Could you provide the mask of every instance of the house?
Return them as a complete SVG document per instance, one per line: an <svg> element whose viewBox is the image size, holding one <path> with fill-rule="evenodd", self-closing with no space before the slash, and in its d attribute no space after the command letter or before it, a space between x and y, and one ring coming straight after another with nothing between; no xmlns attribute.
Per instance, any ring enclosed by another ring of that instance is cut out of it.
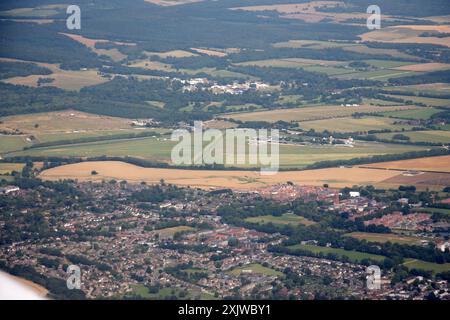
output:
<svg viewBox="0 0 450 320"><path fill-rule="evenodd" d="M450 249L450 242L448 241L440 241L436 243L436 249L442 251L440 252L444 252L448 249Z"/></svg>
<svg viewBox="0 0 450 320"><path fill-rule="evenodd" d="M354 198L359 197L360 197L360 192L352 191L350 191L350 197Z"/></svg>
<svg viewBox="0 0 450 320"><path fill-rule="evenodd" d="M4 188L0 188L0 194L2 194L6 195L11 193L20 191L20 188L16 186L8 186Z"/></svg>

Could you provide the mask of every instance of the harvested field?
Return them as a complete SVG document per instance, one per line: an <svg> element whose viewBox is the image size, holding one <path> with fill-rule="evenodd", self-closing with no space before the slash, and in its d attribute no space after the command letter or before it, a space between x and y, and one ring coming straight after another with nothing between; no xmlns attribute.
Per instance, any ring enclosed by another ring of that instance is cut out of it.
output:
<svg viewBox="0 0 450 320"><path fill-rule="evenodd" d="M201 54L210 55L208 56L224 57L228 54L220 51L207 49L199 48L191 48L191 50L193 50Z"/></svg>
<svg viewBox="0 0 450 320"><path fill-rule="evenodd" d="M390 184L409 185L422 186L439 187L446 186L450 185L450 173L441 173L425 172L427 173L412 176L408 175L399 175L388 179L382 182L385 183Z"/></svg>
<svg viewBox="0 0 450 320"><path fill-rule="evenodd" d="M114 179L119 180L126 180L132 183L139 183L143 181L154 184L163 179L168 183L184 186L207 188L229 188L246 190L259 188L264 186L282 183L289 181L301 185L308 185L321 186L326 182L332 187L341 187L357 185L376 184L387 179L397 176L401 173L394 171L357 168L335 168L301 171L283 171L273 175L266 176L254 171L218 170L192 170L149 168L140 167L122 162L112 161L86 162L62 166L43 171L39 177L47 180L76 179L83 181L98 181ZM97 171L98 175L90 175L93 170Z"/></svg>
<svg viewBox="0 0 450 320"><path fill-rule="evenodd" d="M404 170L430 171L446 172L450 173L450 155L445 155L447 156L430 157L398 161L377 163L367 165L364 167L389 169Z"/></svg>
<svg viewBox="0 0 450 320"><path fill-rule="evenodd" d="M448 33L450 29L450 26L436 25L402 25L400 26L387 27L380 30L373 31L360 35L361 39L366 42L375 42L398 43L411 43L432 44L450 47L450 37L445 37L441 38L437 37L419 37L425 31L443 32Z"/></svg>
<svg viewBox="0 0 450 320"><path fill-rule="evenodd" d="M440 63L421 63L423 64L418 64L402 66L394 68L397 70L408 71L421 72L425 72L438 71L450 69L450 64Z"/></svg>

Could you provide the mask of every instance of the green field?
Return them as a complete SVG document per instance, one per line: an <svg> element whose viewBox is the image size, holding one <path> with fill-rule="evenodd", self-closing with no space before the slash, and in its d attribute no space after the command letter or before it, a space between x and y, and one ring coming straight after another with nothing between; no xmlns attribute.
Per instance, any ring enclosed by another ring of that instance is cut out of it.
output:
<svg viewBox="0 0 450 320"><path fill-rule="evenodd" d="M417 244L420 242L421 238L391 234L366 233L364 232L355 232L349 233L344 235L351 237L361 240L366 240L370 242L375 242L382 243L389 242L401 244L409 244L407 245Z"/></svg>
<svg viewBox="0 0 450 320"><path fill-rule="evenodd" d="M156 293L150 293L148 288L143 285L139 284L137 285L133 285L132 287L133 291L133 295L136 295L141 297L145 299L156 300L162 300L167 299L172 296L176 296L179 298L188 299L192 299L192 295L189 291L186 296L182 297L180 297L181 290L177 288L162 288Z"/></svg>
<svg viewBox="0 0 450 320"><path fill-rule="evenodd" d="M23 168L25 164L21 163L0 163L0 175L3 175L11 173L13 171L15 171L20 172Z"/></svg>
<svg viewBox="0 0 450 320"><path fill-rule="evenodd" d="M348 107L344 106L311 106L295 108L266 111L260 111L240 113L226 114L222 117L234 118L233 119L244 121L265 121L270 122L285 121L289 122L296 121L308 121L326 119L330 119L342 117L349 117L355 113L378 113L398 111L403 111L407 110L413 113L420 107L417 107L387 106L383 107L366 105Z"/></svg>
<svg viewBox="0 0 450 320"><path fill-rule="evenodd" d="M403 129L407 130L412 128L412 126L403 124L393 124L396 120L387 118L379 117L375 117L355 118L347 117L349 118L329 119L301 122L300 127L304 130L309 131L307 130L313 129L316 131L324 131L326 130L336 132L366 132L370 130L383 130L388 129L392 130L399 131Z"/></svg>
<svg viewBox="0 0 450 320"><path fill-rule="evenodd" d="M396 78L406 76L422 74L418 72L406 71L383 69L379 69L381 70L376 70L364 71L349 73L337 76L338 78L343 80L348 79L364 79L369 80L386 81L392 78Z"/></svg>
<svg viewBox="0 0 450 320"><path fill-rule="evenodd" d="M161 229L157 230L157 232L161 234L173 236L175 233L180 232L191 231L195 231L196 229L192 227L188 226L176 226L178 227L173 227Z"/></svg>
<svg viewBox="0 0 450 320"><path fill-rule="evenodd" d="M410 137L410 142L420 142L441 143L446 144L450 143L450 131L434 130L435 131L428 130L426 131L419 131L405 132L401 132L401 134ZM380 134L376 134L377 138L384 139L392 139L393 136L399 133L382 133Z"/></svg>
<svg viewBox="0 0 450 320"><path fill-rule="evenodd" d="M355 251L351 251L337 248L325 247L310 245L306 245L296 244L298 245L289 246L288 248L294 251L299 249L302 250L309 251L313 253L317 254L321 253L325 255L331 253L341 257L345 256L349 258L353 262L357 263L365 259L370 259L376 261L382 261L386 258L384 256L366 253Z"/></svg>
<svg viewBox="0 0 450 320"><path fill-rule="evenodd" d="M2 154L13 151L20 150L25 147L31 145L31 142L26 141L26 139L24 136L4 135L0 135L0 154Z"/></svg>
<svg viewBox="0 0 450 320"><path fill-rule="evenodd" d="M450 100L448 99L433 98L427 97L412 96L406 95L386 95L390 97L402 99L405 101L412 101L415 103L420 103L424 104L428 106L443 107L450 107Z"/></svg>
<svg viewBox="0 0 450 320"><path fill-rule="evenodd" d="M246 273L246 269L250 273L257 273L266 275L271 276L275 276L280 277L284 274L283 273L270 268L265 267L260 264L249 264L241 267L237 267L230 271L227 272L235 276L239 276Z"/></svg>
<svg viewBox="0 0 450 320"><path fill-rule="evenodd" d="M80 157L95 157L104 155L122 157L128 156L150 160L170 163L171 159L171 151L175 143L167 139L159 138L141 138L137 139L116 140L88 143L65 145L41 148L35 148L11 153L7 156L41 156ZM373 142L359 142L353 147L349 147L338 145L313 145L309 146L291 145L284 144L280 145L280 167L301 168L319 161L332 160L342 160L384 154L392 154L413 151L425 150L427 148L419 146L386 144ZM256 165L247 163L239 166L244 167L253 167Z"/></svg>
<svg viewBox="0 0 450 320"><path fill-rule="evenodd" d="M286 213L288 214L284 214L281 216L275 216L269 215L254 217L246 218L245 221L255 223L261 224L265 224L272 223L276 225L291 225L295 226L302 225L306 225L306 226L314 224L314 222L309 220L305 218L291 213Z"/></svg>
<svg viewBox="0 0 450 320"><path fill-rule="evenodd" d="M425 261L413 259L405 259L404 265L410 269L419 269L427 271L432 271L434 274L444 272L450 271L450 263L441 264L433 263Z"/></svg>
<svg viewBox="0 0 450 320"><path fill-rule="evenodd" d="M379 113L382 115L388 117L398 118L405 119L422 120L420 119L426 120L431 118L431 116L437 113L442 112L442 110L430 107L422 107L419 109L410 110L394 111L390 111Z"/></svg>

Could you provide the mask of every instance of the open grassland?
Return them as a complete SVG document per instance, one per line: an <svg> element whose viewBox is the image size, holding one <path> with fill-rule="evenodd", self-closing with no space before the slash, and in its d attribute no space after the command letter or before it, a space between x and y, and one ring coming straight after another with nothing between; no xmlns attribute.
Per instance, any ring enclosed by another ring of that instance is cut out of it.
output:
<svg viewBox="0 0 450 320"><path fill-rule="evenodd" d="M383 81L387 81L390 79L396 78L413 75L419 75L419 72L407 71L402 71L390 69L378 69L380 70L361 71L342 74L335 76L341 80L358 79L372 80Z"/></svg>
<svg viewBox="0 0 450 320"><path fill-rule="evenodd" d="M368 242L372 242L383 243L387 242L412 245L420 243L421 238L391 234L368 233L362 232L354 232L344 235L360 240L367 240Z"/></svg>
<svg viewBox="0 0 450 320"><path fill-rule="evenodd" d="M300 127L304 130L308 130L313 129L316 131L324 131L326 130L334 132L366 132L370 130L383 130L387 129L399 131L403 129L407 130L411 128L412 126L404 124L393 124L396 120L387 118L379 117L353 118L349 117L348 118L330 119L311 121L307 121L300 123Z"/></svg>
<svg viewBox="0 0 450 320"><path fill-rule="evenodd" d="M305 121L336 118L341 117L348 117L355 113L380 113L390 111L415 110L418 108L417 107L405 106L398 106L384 107L365 105L355 107L333 106L302 107L291 109L282 109L276 110L229 114L223 116L230 118L243 121L265 121L270 122L285 121L289 122L296 121Z"/></svg>
<svg viewBox="0 0 450 320"><path fill-rule="evenodd" d="M1 58L0 61L10 61L34 63L42 67L46 67L52 71L52 74L46 75L31 75L23 77L14 77L1 80L6 83L17 85L23 85L37 88L39 79L55 79L50 83L44 83L40 86L52 86L67 90L77 91L82 88L108 82L110 80L101 76L97 70L92 69L75 71L71 70L62 70L58 64L42 63L31 61L26 61L14 59Z"/></svg>
<svg viewBox="0 0 450 320"><path fill-rule="evenodd" d="M275 216L269 215L254 217L246 218L245 221L260 224L266 224L271 223L275 225L290 225L295 226L302 225L306 225L306 226L314 224L314 222L307 219L301 216L296 215L291 213L287 213L280 216Z"/></svg>
<svg viewBox="0 0 450 320"><path fill-rule="evenodd" d="M429 171L450 172L450 155L445 155L447 156L430 157L414 159L388 162L375 163L365 166L368 167L390 169L406 170Z"/></svg>
<svg viewBox="0 0 450 320"><path fill-rule="evenodd" d="M274 276L279 277L283 276L283 273L273 269L266 267L265 267L260 264L255 263L239 267L237 267L227 273L234 275L235 276L240 276L241 274L252 273L262 274L270 276Z"/></svg>
<svg viewBox="0 0 450 320"><path fill-rule="evenodd" d="M429 97L424 97L405 95L401 95L393 94L391 95L387 95L387 96L395 98L402 99L405 101L411 101L416 103L420 103L424 104L428 106L445 107L450 107L450 99L433 98Z"/></svg>
<svg viewBox="0 0 450 320"><path fill-rule="evenodd" d="M435 143L450 144L450 131L435 130L433 131L422 131L402 132L401 134L409 137L411 142L426 142ZM379 134L376 134L377 138L386 139L391 139L396 133L383 133Z"/></svg>
<svg viewBox="0 0 450 320"><path fill-rule="evenodd" d="M132 291L132 296L138 296L144 299L155 300L163 300L168 299L172 297L177 297L177 299L189 299L193 298L190 292L182 296L180 295L181 291L179 288L171 288L167 287L161 288L156 292L152 294L147 286L141 284L131 285Z"/></svg>
<svg viewBox="0 0 450 320"><path fill-rule="evenodd" d="M446 83L429 83L431 84L409 85L404 86L386 87L382 89L392 91L398 91L410 93L419 94L419 93L423 94L440 95L438 94L447 95L450 91L450 84Z"/></svg>
<svg viewBox="0 0 450 320"><path fill-rule="evenodd" d="M381 262L386 258L380 255L371 254L362 252L346 250L337 248L325 247L310 245L306 245L296 244L298 245L289 246L288 248L294 251L297 250L309 251L315 254L319 254L321 253L325 255L329 254L333 254L342 257L347 257L353 262L357 263L365 259L369 259Z"/></svg>
<svg viewBox="0 0 450 320"><path fill-rule="evenodd" d="M273 47L278 48L306 48L315 49L336 48L353 47L358 46L357 44L342 42L325 41L313 40L288 40L290 41L280 42L273 44Z"/></svg>
<svg viewBox="0 0 450 320"><path fill-rule="evenodd" d="M147 138L140 138L113 140L53 146L51 147L37 147L8 154L8 156L40 156L81 157L114 156L123 157L127 156L169 163L171 162L171 152L176 143L167 138L145 137ZM425 150L425 147L417 146L388 144L373 142L358 142L355 146L351 147L342 145L305 145L282 144L279 147L279 159L280 167L285 168L302 168L320 161L333 160L346 160L354 158L373 156L373 155L403 153L413 151ZM249 148L247 146L245 155L247 159L244 163L234 165L237 167L245 168L259 166L249 162L247 157ZM115 138L111 135L111 139Z"/></svg>
<svg viewBox="0 0 450 320"><path fill-rule="evenodd" d="M418 57L407 54L395 49L375 48L371 48L365 45L353 45L351 46L347 46L343 47L343 50L360 53L365 54L387 55L391 56L395 58L400 58L415 61L416 61L420 59Z"/></svg>
<svg viewBox="0 0 450 320"><path fill-rule="evenodd" d="M31 145L31 142L28 142L24 136L2 135L0 135L0 155L10 152L20 150L27 146Z"/></svg>
<svg viewBox="0 0 450 320"><path fill-rule="evenodd" d="M284 58L282 59L273 59L254 61L249 61L236 64L239 65L248 66L269 67L273 67L296 68L302 68L302 67L315 65L322 66L333 66L346 64L340 61L324 60L319 60L299 58Z"/></svg>
<svg viewBox="0 0 450 320"><path fill-rule="evenodd" d="M425 120L430 119L434 114L444 111L442 110L430 107L420 107L422 108L411 110L390 111L381 113L379 114L388 117L404 119Z"/></svg>
<svg viewBox="0 0 450 320"><path fill-rule="evenodd" d="M85 131L92 131L127 129L131 129L131 121L127 119L105 116L96 115L82 112L81 111L65 111L41 113L10 116L1 118L0 130L12 131L17 130L24 133L37 135L41 134L60 133L75 133Z"/></svg>
<svg viewBox="0 0 450 320"><path fill-rule="evenodd" d="M149 168L140 167L126 163L114 161L99 161L97 162L85 162L57 167L43 171L39 176L46 180L77 179L81 181L98 181L114 179L119 180L125 180L131 183L139 183L144 181L150 184L158 183L162 179L169 183L178 185L205 188L229 188L246 190L258 188L290 181L300 185L306 185L321 186L326 183L333 187L351 187L355 185L377 185L385 180L399 175L398 171L358 168L335 168L301 171L282 171L272 175L261 175L259 171L215 170L192 170ZM93 170L98 171L97 175L90 174Z"/></svg>
<svg viewBox="0 0 450 320"><path fill-rule="evenodd" d="M438 264L420 260L412 259L405 259L406 261L402 264L405 266L409 268L410 269L418 269L427 271L431 271L433 274L450 271L450 263Z"/></svg>
<svg viewBox="0 0 450 320"><path fill-rule="evenodd" d="M201 48L192 48L190 49L198 53L210 56L223 57L227 56L227 53L225 52L220 51L216 50Z"/></svg>

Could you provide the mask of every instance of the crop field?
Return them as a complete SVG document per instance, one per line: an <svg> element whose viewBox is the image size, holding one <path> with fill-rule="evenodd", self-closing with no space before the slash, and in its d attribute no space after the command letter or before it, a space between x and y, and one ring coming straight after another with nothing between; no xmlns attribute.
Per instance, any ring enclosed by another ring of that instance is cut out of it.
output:
<svg viewBox="0 0 450 320"><path fill-rule="evenodd" d="M411 71L418 72L426 72L437 71L446 70L450 69L450 64L440 63L421 63L423 64L406 65L394 68L397 70Z"/></svg>
<svg viewBox="0 0 450 320"><path fill-rule="evenodd" d="M273 175L261 175L259 171L215 170L191 170L173 169L145 168L122 162L112 161L98 161L96 162L85 162L61 166L46 170L39 174L41 178L47 180L76 179L80 181L125 180L131 183L139 183L144 181L150 184L158 183L162 179L169 183L178 185L205 188L229 188L245 190L250 190L290 181L296 184L302 185L321 186L326 183L333 187L351 187L355 185L375 185L384 184L385 180L401 175L398 171L358 168L331 168L315 170L297 171L281 171ZM93 170L98 171L97 175L90 174ZM399 186L393 183L389 186Z"/></svg>
<svg viewBox="0 0 450 320"><path fill-rule="evenodd" d="M157 56L164 59L169 57L178 58L183 58L188 57L199 56L196 54L188 51L182 50L170 50L172 51L160 52L155 52L145 51L145 54L150 57L153 56Z"/></svg>
<svg viewBox="0 0 450 320"><path fill-rule="evenodd" d="M422 108L412 110L390 111L380 113L380 115L382 115L388 117L404 119L425 120L430 119L434 114L444 111L442 110L430 107L420 107Z"/></svg>
<svg viewBox="0 0 450 320"><path fill-rule="evenodd" d="M450 131L435 130L431 131L419 131L405 132L401 132L401 134L409 137L411 142L422 142L439 143L446 144L450 143ZM383 139L391 139L397 133L382 133L380 134L376 134L377 137Z"/></svg>
<svg viewBox="0 0 450 320"><path fill-rule="evenodd" d="M420 243L421 238L391 234L368 233L362 232L354 232L344 235L360 240L366 240L369 242L374 242L383 243L387 242L412 245Z"/></svg>
<svg viewBox="0 0 450 320"><path fill-rule="evenodd" d="M420 260L412 259L406 259L406 261L402 264L405 266L409 268L410 269L418 269L428 271L432 271L433 274L450 271L450 263L438 264Z"/></svg>
<svg viewBox="0 0 450 320"><path fill-rule="evenodd" d="M288 248L294 251L299 250L309 251L315 254L322 254L326 255L330 253L342 257L346 256L353 262L359 262L365 259L369 259L381 262L386 258L380 255L371 254L362 252L346 250L337 248L325 247L310 245L306 245L296 244L298 245L289 246Z"/></svg>
<svg viewBox="0 0 450 320"><path fill-rule="evenodd" d="M244 220L252 223L265 224L272 223L276 225L290 225L295 226L302 225L306 225L306 226L314 224L314 222L307 219L301 216L296 215L291 213L288 213L281 216L264 215L266 216L251 217Z"/></svg>
<svg viewBox="0 0 450 320"><path fill-rule="evenodd" d="M326 130L336 132L366 132L370 130L382 130L386 129L395 130L410 129L412 126L404 124L394 124L395 120L387 118L379 117L353 118L349 117L348 118L330 119L311 121L300 122L300 127L304 130L308 130L313 129L316 131L324 131Z"/></svg>
<svg viewBox="0 0 450 320"><path fill-rule="evenodd" d="M380 168L391 169L410 170L427 171L431 171L450 172L450 156L446 155L448 156L429 157L414 159L397 161L376 163L368 165L366 167Z"/></svg>
<svg viewBox="0 0 450 320"><path fill-rule="evenodd" d="M234 268L233 270L229 271L229 273L235 276L239 276L242 274L249 273L253 273L262 274L270 276L275 276L279 277L283 276L283 273L273 269L265 267L260 264L254 263L255 264L250 264L240 267Z"/></svg>
<svg viewBox="0 0 450 320"><path fill-rule="evenodd" d="M270 122L285 121L289 122L296 121L305 121L327 119L342 117L348 117L355 113L379 113L391 111L415 110L419 107L403 106L380 107L378 106L363 105L355 107L333 106L302 107L291 109L284 109L276 110L229 114L223 116L243 121L265 121Z"/></svg>
<svg viewBox="0 0 450 320"><path fill-rule="evenodd" d="M398 43L413 43L432 44L450 47L450 38L448 37L441 38L435 37L419 37L424 32L442 32L447 33L450 28L449 26L441 25L403 25L399 26L386 27L381 30L372 31L359 36L364 42L375 42Z"/></svg>

